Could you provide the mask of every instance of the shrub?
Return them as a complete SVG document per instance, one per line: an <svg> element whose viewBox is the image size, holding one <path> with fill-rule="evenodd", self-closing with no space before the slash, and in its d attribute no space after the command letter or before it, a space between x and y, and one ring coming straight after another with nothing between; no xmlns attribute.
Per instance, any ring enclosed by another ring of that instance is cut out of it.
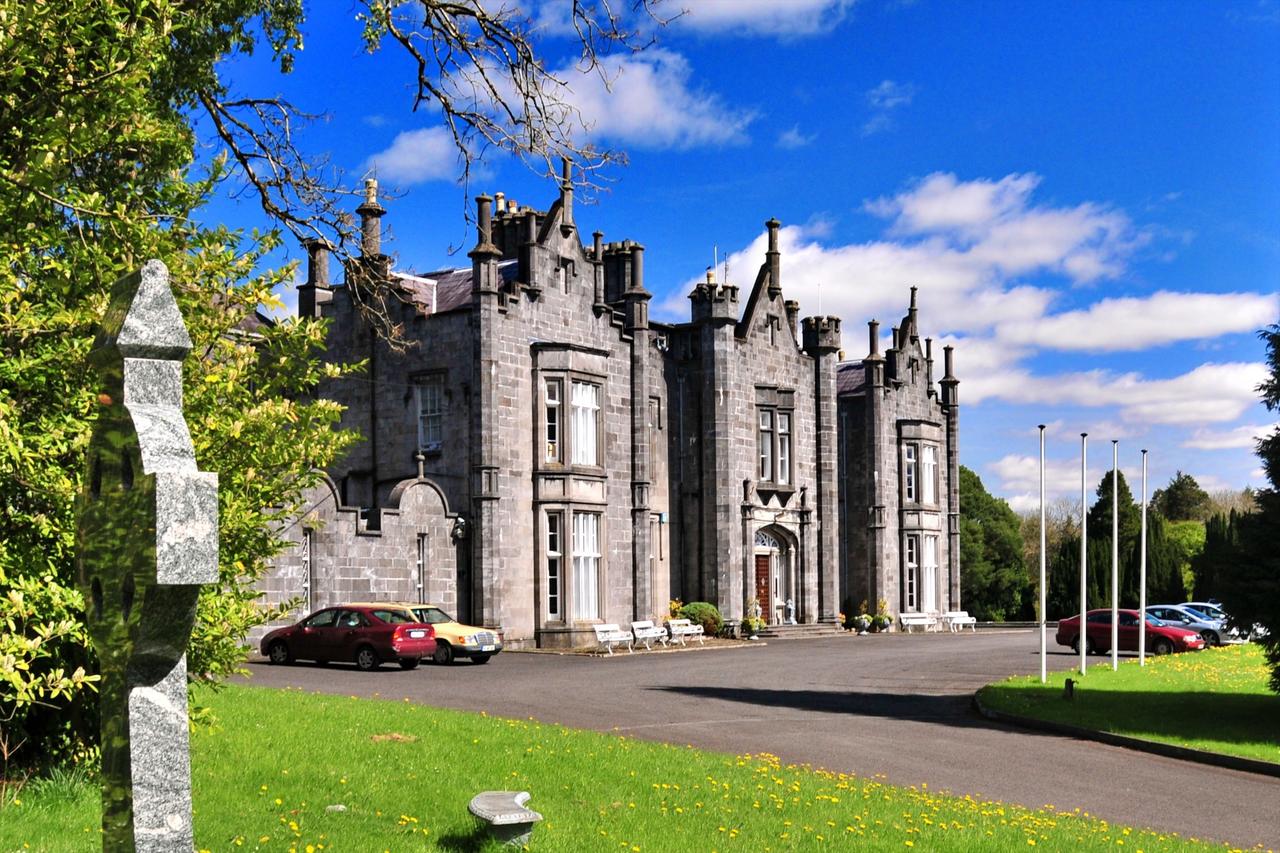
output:
<svg viewBox="0 0 1280 853"><path fill-rule="evenodd" d="M706 602L691 602L684 605L680 611L680 617L689 619L693 622L702 625L706 635L715 636L719 634L723 625L723 620L719 611L714 605Z"/></svg>

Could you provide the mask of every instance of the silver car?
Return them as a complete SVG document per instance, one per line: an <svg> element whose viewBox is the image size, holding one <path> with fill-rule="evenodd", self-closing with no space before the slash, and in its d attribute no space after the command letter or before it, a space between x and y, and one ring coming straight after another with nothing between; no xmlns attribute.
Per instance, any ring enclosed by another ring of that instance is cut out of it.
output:
<svg viewBox="0 0 1280 853"><path fill-rule="evenodd" d="M1223 620L1212 619L1203 614L1181 605L1151 605L1146 608L1148 614L1166 623L1199 633L1207 647L1235 641L1231 631Z"/></svg>

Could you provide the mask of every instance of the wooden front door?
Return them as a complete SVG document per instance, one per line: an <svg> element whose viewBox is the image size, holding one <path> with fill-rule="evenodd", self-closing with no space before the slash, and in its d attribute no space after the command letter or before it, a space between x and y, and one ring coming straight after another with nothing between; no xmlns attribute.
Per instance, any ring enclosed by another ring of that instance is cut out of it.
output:
<svg viewBox="0 0 1280 853"><path fill-rule="evenodd" d="M760 605L762 615L766 622L770 621L772 603L770 577L770 569L771 557L767 554L756 554L755 559L755 596Z"/></svg>

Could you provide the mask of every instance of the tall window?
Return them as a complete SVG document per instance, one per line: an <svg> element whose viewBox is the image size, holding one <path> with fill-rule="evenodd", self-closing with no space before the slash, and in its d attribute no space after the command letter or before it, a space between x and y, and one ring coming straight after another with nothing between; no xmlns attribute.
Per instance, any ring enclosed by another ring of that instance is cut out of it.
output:
<svg viewBox="0 0 1280 853"><path fill-rule="evenodd" d="M435 378L418 383L415 387L417 399L418 419L418 441L419 449L425 451L440 450L442 442L443 385L441 378Z"/></svg>
<svg viewBox="0 0 1280 853"><path fill-rule="evenodd" d="M760 462L759 479L763 481L773 481L774 439L774 412L768 409L759 411L759 456Z"/></svg>
<svg viewBox="0 0 1280 853"><path fill-rule="evenodd" d="M919 493L918 481L917 444L907 444L904 450L905 462L904 479L905 501L910 502L917 502Z"/></svg>
<svg viewBox="0 0 1280 853"><path fill-rule="evenodd" d="M926 535L924 539L922 595L923 611L932 612L937 610L936 592L938 536Z"/></svg>
<svg viewBox="0 0 1280 853"><path fill-rule="evenodd" d="M417 539L416 574L416 581L417 603L426 603L426 583L429 549L428 535L424 533L419 533Z"/></svg>
<svg viewBox="0 0 1280 853"><path fill-rule="evenodd" d="M905 600L905 609L910 612L919 611L919 535L907 535L905 539L905 580L904 584Z"/></svg>
<svg viewBox="0 0 1280 853"><path fill-rule="evenodd" d="M780 484L785 485L790 483L791 453L792 436L791 431L791 414L786 412L777 412L778 438L778 461L776 481Z"/></svg>
<svg viewBox="0 0 1280 853"><path fill-rule="evenodd" d="M562 535L561 531L562 517L559 512L546 514L546 545L547 573L546 596L547 618L551 621L562 621L563 617L561 602L562 566Z"/></svg>
<svg viewBox="0 0 1280 853"><path fill-rule="evenodd" d="M931 445L923 445L922 450L922 463L921 502L927 504L936 504L937 453L937 448Z"/></svg>
<svg viewBox="0 0 1280 853"><path fill-rule="evenodd" d="M545 431L546 437L545 462L561 462L561 401L562 385L560 380L547 380L545 384Z"/></svg>
<svg viewBox="0 0 1280 853"><path fill-rule="evenodd" d="M312 567L315 530L311 529L304 529L301 545L301 587L304 610L309 613L312 609L313 604L312 589Z"/></svg>
<svg viewBox="0 0 1280 853"><path fill-rule="evenodd" d="M600 514L579 512L573 514L573 616L575 620L599 619L599 575L600 565L599 536Z"/></svg>
<svg viewBox="0 0 1280 853"><path fill-rule="evenodd" d="M576 465L599 465L597 436L599 404L599 385L574 380L572 384L572 433L571 438L572 462Z"/></svg>

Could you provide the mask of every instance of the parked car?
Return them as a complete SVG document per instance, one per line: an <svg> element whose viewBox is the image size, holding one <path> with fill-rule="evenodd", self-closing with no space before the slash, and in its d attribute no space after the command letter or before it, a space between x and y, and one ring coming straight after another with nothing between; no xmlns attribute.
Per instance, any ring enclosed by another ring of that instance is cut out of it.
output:
<svg viewBox="0 0 1280 853"><path fill-rule="evenodd" d="M277 629L265 635L260 642L261 652L274 664L287 664L299 659L313 660L323 664L333 661L353 661L362 671L376 670L383 662L396 661L405 670L416 668L422 658L432 656L437 650L434 627L415 620L413 614L402 609L378 604L369 605L351 604L319 610L293 625Z"/></svg>
<svg viewBox="0 0 1280 853"><path fill-rule="evenodd" d="M1224 624L1229 626L1230 632L1236 636L1251 640L1265 637L1268 632L1262 625L1243 626L1236 624L1216 600L1204 602L1188 602L1181 606L1206 615L1214 619L1221 619Z"/></svg>
<svg viewBox="0 0 1280 853"><path fill-rule="evenodd" d="M1165 624L1149 614L1145 620L1146 632L1146 647L1154 654L1161 655L1176 652L1204 649L1204 639L1196 632ZM1085 644L1086 654L1103 654L1110 652L1111 640L1111 609L1097 609L1088 612ZM1121 609L1118 613L1118 642L1120 651L1137 651L1139 616L1137 610ZM1079 652L1079 615L1062 618L1058 624L1056 640L1059 645L1069 646L1075 651Z"/></svg>
<svg viewBox="0 0 1280 853"><path fill-rule="evenodd" d="M436 664L448 664L458 657L468 658L477 665L486 663L503 649L502 639L497 633L488 629L459 623L442 608L434 604L393 602L380 604L376 606L397 608L411 614L415 621L430 625L434 628L436 645L432 658Z"/></svg>
<svg viewBox="0 0 1280 853"><path fill-rule="evenodd" d="M1207 646L1214 646L1235 640L1231 632L1222 620L1212 619L1192 609L1176 605L1152 605L1147 607L1147 613L1164 623L1198 632Z"/></svg>

